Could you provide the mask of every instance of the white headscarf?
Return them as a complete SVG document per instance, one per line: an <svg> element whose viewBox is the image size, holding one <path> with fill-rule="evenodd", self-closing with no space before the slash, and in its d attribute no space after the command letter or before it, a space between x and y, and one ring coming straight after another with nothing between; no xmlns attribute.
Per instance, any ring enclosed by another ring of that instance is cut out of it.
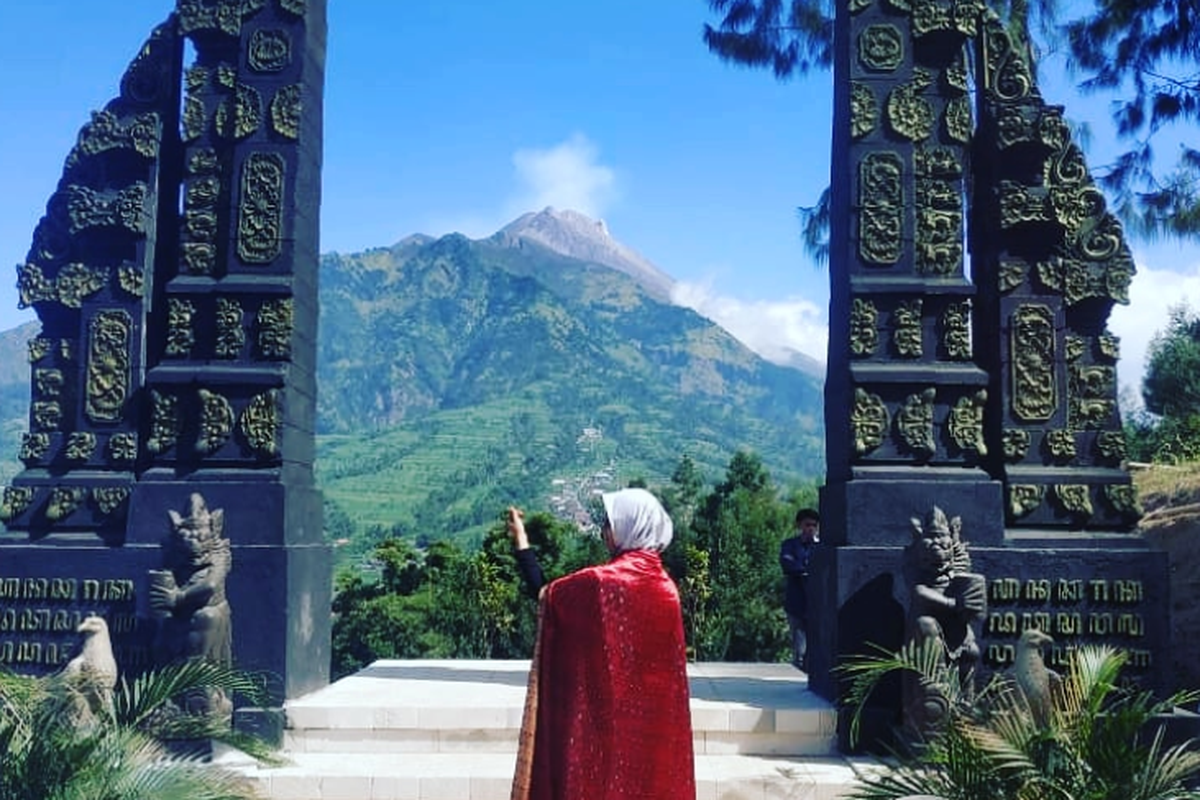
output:
<svg viewBox="0 0 1200 800"><path fill-rule="evenodd" d="M615 492L602 494L603 503L612 531L614 541L618 551L637 550L662 551L669 545L673 537L673 521L654 495L642 488L630 488Z"/></svg>

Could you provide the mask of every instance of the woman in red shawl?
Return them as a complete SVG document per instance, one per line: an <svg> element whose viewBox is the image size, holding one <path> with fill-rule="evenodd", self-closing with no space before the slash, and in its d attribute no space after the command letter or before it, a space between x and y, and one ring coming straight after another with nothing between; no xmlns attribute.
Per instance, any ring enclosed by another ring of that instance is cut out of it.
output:
<svg viewBox="0 0 1200 800"><path fill-rule="evenodd" d="M540 593L538 638L533 659L512 796L516 800L690 800L695 797L693 745L681 610L677 589L663 567L660 554L673 538L672 521L654 496L643 489L628 489L602 495L607 518L601 533L613 558L606 564L584 569L547 584ZM541 577L528 546L520 510L510 508L508 526L526 574Z"/></svg>

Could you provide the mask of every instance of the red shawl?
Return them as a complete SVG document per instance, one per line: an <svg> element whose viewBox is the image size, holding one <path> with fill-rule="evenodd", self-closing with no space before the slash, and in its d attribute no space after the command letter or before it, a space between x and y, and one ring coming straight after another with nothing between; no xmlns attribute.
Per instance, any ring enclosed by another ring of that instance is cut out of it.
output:
<svg viewBox="0 0 1200 800"><path fill-rule="evenodd" d="M533 661L513 797L522 800L689 800L695 797L693 745L682 621L677 590L655 552L641 550L622 553L605 565L585 569L550 583L542 595L538 640Z"/></svg>

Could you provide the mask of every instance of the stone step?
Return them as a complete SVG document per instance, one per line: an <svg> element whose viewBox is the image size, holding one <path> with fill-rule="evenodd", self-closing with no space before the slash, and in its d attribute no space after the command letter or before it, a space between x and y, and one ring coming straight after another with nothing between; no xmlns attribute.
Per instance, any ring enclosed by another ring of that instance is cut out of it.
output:
<svg viewBox="0 0 1200 800"><path fill-rule="evenodd" d="M528 661L379 661L362 671L287 705L286 751L297 753L514 753L520 728L528 670ZM696 755L833 755L836 751L836 716L831 705L808 692L805 676L786 664L689 664L694 743Z"/></svg>
<svg viewBox="0 0 1200 800"><path fill-rule="evenodd" d="M237 767L255 786L263 797L272 800L509 800L515 753L440 753L372 754L349 756L337 753L290 753L291 764L277 768ZM697 800L838 800L849 796L856 776L866 765L846 759L726 755L696 757Z"/></svg>

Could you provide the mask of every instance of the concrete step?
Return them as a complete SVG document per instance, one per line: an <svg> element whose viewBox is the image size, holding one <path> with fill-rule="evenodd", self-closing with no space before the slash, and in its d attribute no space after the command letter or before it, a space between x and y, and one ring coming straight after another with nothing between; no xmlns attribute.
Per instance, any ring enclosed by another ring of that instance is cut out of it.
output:
<svg viewBox="0 0 1200 800"><path fill-rule="evenodd" d="M286 704L285 766L263 767L227 751L217 760L247 776L266 800L505 800L509 797L528 675L528 661L379 661L362 671ZM831 705L808 691L806 677L787 664L689 664L698 800L832 800L846 796L861 765L836 755L836 715Z"/></svg>
<svg viewBox="0 0 1200 800"><path fill-rule="evenodd" d="M274 800L509 800L515 757L512 753L426 753L353 755L334 753L291 754L291 765L275 768L239 767L239 771L252 781L262 796ZM811 758L729 755L696 757L697 800L837 800L848 796L861 765L842 758Z"/></svg>
<svg viewBox="0 0 1200 800"><path fill-rule="evenodd" d="M515 753L524 703L528 661L379 661L362 671L310 695L287 703L286 751L296 753ZM690 664L689 669L694 740L696 755L831 755L836 753L836 716L831 705L807 691L806 677L786 664Z"/></svg>

